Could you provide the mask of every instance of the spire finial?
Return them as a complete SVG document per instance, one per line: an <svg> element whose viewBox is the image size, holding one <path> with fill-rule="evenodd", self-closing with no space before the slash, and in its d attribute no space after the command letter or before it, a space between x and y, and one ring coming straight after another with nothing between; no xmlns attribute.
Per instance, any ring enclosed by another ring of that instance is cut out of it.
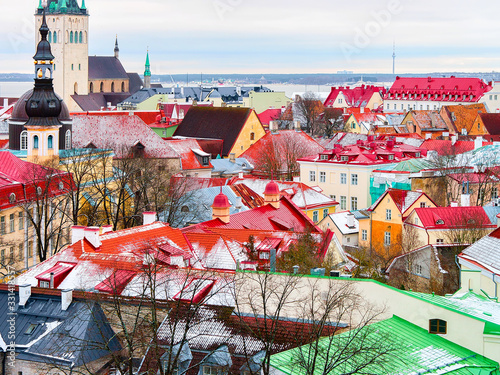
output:
<svg viewBox="0 0 500 375"><path fill-rule="evenodd" d="M115 58L119 58L119 49L118 44L117 35L116 33L115 45L114 52Z"/></svg>

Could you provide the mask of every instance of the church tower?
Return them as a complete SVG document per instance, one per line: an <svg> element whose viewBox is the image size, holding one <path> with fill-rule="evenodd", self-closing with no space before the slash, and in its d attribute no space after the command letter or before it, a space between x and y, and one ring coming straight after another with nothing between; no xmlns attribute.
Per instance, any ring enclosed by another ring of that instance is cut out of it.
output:
<svg viewBox="0 0 500 375"><path fill-rule="evenodd" d="M72 111L76 105L70 96L76 94L87 95L89 82L88 55L88 42L89 16L85 4L85 0L81 0L81 6L77 5L79 0L43 0L48 3L46 9L42 5L42 0L39 0L39 4L35 15L36 29L41 28L44 10L46 11L46 20L48 28L47 41L51 44L54 57L54 72L53 72L55 92L62 98ZM40 36L37 32L36 42L40 42Z"/></svg>
<svg viewBox="0 0 500 375"><path fill-rule="evenodd" d="M147 89L151 88L151 74L149 56L149 50L147 53L145 68L144 77L144 88Z"/></svg>
<svg viewBox="0 0 500 375"><path fill-rule="evenodd" d="M53 81L54 56L51 51L51 46L48 40L49 29L46 22L45 9L42 9L42 17L39 31L40 35L40 39L35 56L33 57L35 66L35 82L33 91L31 95L27 100L25 104L25 108L28 119L24 126L27 133L27 160L38 163L58 157L59 153L59 134L63 124L59 119L62 109L62 101L58 98L54 92Z"/></svg>

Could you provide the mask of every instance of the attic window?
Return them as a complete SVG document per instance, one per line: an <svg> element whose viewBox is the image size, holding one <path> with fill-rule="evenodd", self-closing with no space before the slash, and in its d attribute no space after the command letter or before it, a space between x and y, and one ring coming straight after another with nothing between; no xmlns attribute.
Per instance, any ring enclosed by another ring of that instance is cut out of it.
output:
<svg viewBox="0 0 500 375"><path fill-rule="evenodd" d="M16 200L16 195L13 193L12 192L9 196L9 203L11 203L11 204L15 202Z"/></svg>
<svg viewBox="0 0 500 375"><path fill-rule="evenodd" d="M203 166L208 166L209 164L209 158L208 156L204 156L202 160Z"/></svg>
<svg viewBox="0 0 500 375"><path fill-rule="evenodd" d="M436 222L436 225L444 225L444 220L440 219L439 218Z"/></svg>
<svg viewBox="0 0 500 375"><path fill-rule="evenodd" d="M341 156L341 161L347 161L345 162L349 161L349 157L347 156Z"/></svg>
<svg viewBox="0 0 500 375"><path fill-rule="evenodd" d="M394 155L390 154L392 155L388 155L388 160L394 160Z"/></svg>
<svg viewBox="0 0 500 375"><path fill-rule="evenodd" d="M467 222L467 224L475 224L476 223L474 219L469 219Z"/></svg>
<svg viewBox="0 0 500 375"><path fill-rule="evenodd" d="M184 205L183 207L182 205L181 212L186 213L188 213L190 211L188 206Z"/></svg>
<svg viewBox="0 0 500 375"><path fill-rule="evenodd" d="M417 158L421 156L421 153L419 152L418 151L415 155Z"/></svg>
<svg viewBox="0 0 500 375"><path fill-rule="evenodd" d="M328 160L328 155L321 155L320 158L320 160Z"/></svg>
<svg viewBox="0 0 500 375"><path fill-rule="evenodd" d="M443 320L437 319L430 319L429 322L429 333L434 334L446 334L447 332L447 322Z"/></svg>
<svg viewBox="0 0 500 375"><path fill-rule="evenodd" d="M33 333L36 329L38 325L39 324L30 324L26 331L25 330L25 334L29 335L33 334Z"/></svg>

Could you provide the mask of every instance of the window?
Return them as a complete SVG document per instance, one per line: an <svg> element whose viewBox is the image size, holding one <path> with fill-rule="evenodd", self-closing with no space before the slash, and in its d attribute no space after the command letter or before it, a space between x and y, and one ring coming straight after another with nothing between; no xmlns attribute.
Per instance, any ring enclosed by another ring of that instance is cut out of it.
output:
<svg viewBox="0 0 500 375"><path fill-rule="evenodd" d="M9 203L12 204L16 202L16 195L13 193L12 192L9 196Z"/></svg>
<svg viewBox="0 0 500 375"><path fill-rule="evenodd" d="M74 64L71 64L71 69L73 72L74 68Z"/></svg>
<svg viewBox="0 0 500 375"><path fill-rule="evenodd" d="M125 82L122 82L121 85L121 92L125 92Z"/></svg>
<svg viewBox="0 0 500 375"><path fill-rule="evenodd" d="M68 150L72 148L72 139L71 130L67 130L65 134L65 149Z"/></svg>
<svg viewBox="0 0 500 375"><path fill-rule="evenodd" d="M251 133L250 134L250 140L255 140L255 133L253 132Z"/></svg>
<svg viewBox="0 0 500 375"><path fill-rule="evenodd" d="M91 93L93 93L94 89L93 84L93 82L90 82L89 91Z"/></svg>
<svg viewBox="0 0 500 375"><path fill-rule="evenodd" d="M351 197L351 210L353 210L354 211L358 209L357 206L358 204L357 197Z"/></svg>
<svg viewBox="0 0 500 375"><path fill-rule="evenodd" d="M320 156L320 160L328 160L328 155L324 155L324 154Z"/></svg>
<svg viewBox="0 0 500 375"><path fill-rule="evenodd" d="M24 228L24 217L23 212L19 212L18 219L19 230L25 229Z"/></svg>
<svg viewBox="0 0 500 375"><path fill-rule="evenodd" d="M341 173L340 176L340 183L343 184L347 184L347 174L345 173Z"/></svg>
<svg viewBox="0 0 500 375"><path fill-rule="evenodd" d="M52 33L50 30L48 33L48 42L51 43L52 43Z"/></svg>
<svg viewBox="0 0 500 375"><path fill-rule="evenodd" d="M356 174L352 174L351 177L351 185L358 185L358 175Z"/></svg>
<svg viewBox="0 0 500 375"><path fill-rule="evenodd" d="M79 43L82 43L83 41L83 34L80 30L79 37Z"/></svg>
<svg viewBox="0 0 500 375"><path fill-rule="evenodd" d="M203 375L217 375L217 369L216 367L204 365L203 368Z"/></svg>
<svg viewBox="0 0 500 375"><path fill-rule="evenodd" d="M21 144L20 146L21 150L27 150L28 148L28 135L27 131L23 131L21 134L20 139Z"/></svg>
<svg viewBox="0 0 500 375"><path fill-rule="evenodd" d="M326 172L320 172L320 181L321 183L325 183L326 181Z"/></svg>
<svg viewBox="0 0 500 375"><path fill-rule="evenodd" d="M101 82L100 85L100 92L103 92L103 82Z"/></svg>
<svg viewBox="0 0 500 375"><path fill-rule="evenodd" d="M38 136L35 135L33 138L33 147L34 149L38 149L39 147L39 140Z"/></svg>
<svg viewBox="0 0 500 375"><path fill-rule="evenodd" d="M309 174L309 181L311 182L315 182L316 180L316 175L315 171L310 171Z"/></svg>
<svg viewBox="0 0 500 375"><path fill-rule="evenodd" d="M421 202L420 204L420 208L426 208L426 202Z"/></svg>
<svg viewBox="0 0 500 375"><path fill-rule="evenodd" d="M28 258L31 258L33 255L33 241L31 240L29 241L28 242Z"/></svg>
<svg viewBox="0 0 500 375"><path fill-rule="evenodd" d="M19 259L21 262L24 258L24 243L20 243L18 248L19 254Z"/></svg>
<svg viewBox="0 0 500 375"><path fill-rule="evenodd" d="M318 222L319 218L319 211L313 211L313 220L314 222Z"/></svg>
<svg viewBox="0 0 500 375"><path fill-rule="evenodd" d="M202 159L202 162L203 166L208 166L209 164L209 158L208 156L204 156Z"/></svg>
<svg viewBox="0 0 500 375"><path fill-rule="evenodd" d="M392 218L392 210L390 209L386 209L386 220L391 220Z"/></svg>
<svg viewBox="0 0 500 375"><path fill-rule="evenodd" d="M53 149L53 137L54 136L50 135L48 137L48 149Z"/></svg>
<svg viewBox="0 0 500 375"><path fill-rule="evenodd" d="M419 225L419 221L418 217L415 217L414 222L415 225Z"/></svg>
<svg viewBox="0 0 500 375"><path fill-rule="evenodd" d="M115 90L114 82L112 82L111 85L111 92L114 92Z"/></svg>
<svg viewBox="0 0 500 375"><path fill-rule="evenodd" d="M12 247L14 246L10 247L10 250L9 263L14 263L15 258L14 251L14 247Z"/></svg>
<svg viewBox="0 0 500 375"><path fill-rule="evenodd" d="M326 218L329 214L329 209L327 208L325 209L323 209L323 218Z"/></svg>
<svg viewBox="0 0 500 375"><path fill-rule="evenodd" d="M351 128L354 129L356 129L356 123L354 122L351 123Z"/></svg>
<svg viewBox="0 0 500 375"><path fill-rule="evenodd" d="M33 334L33 333L37 327L39 325L37 324L30 324L28 328L26 329L25 334L29 335Z"/></svg>
<svg viewBox="0 0 500 375"><path fill-rule="evenodd" d="M0 217L0 234L5 235L6 233L6 227L5 216L1 216L3 217Z"/></svg>
<svg viewBox="0 0 500 375"><path fill-rule="evenodd" d="M346 210L346 203L347 201L346 196L341 196L340 199L340 209L342 210Z"/></svg>
<svg viewBox="0 0 500 375"><path fill-rule="evenodd" d="M418 275L422 275L423 268L422 265L420 265L416 264L414 268L416 274Z"/></svg>
<svg viewBox="0 0 500 375"><path fill-rule="evenodd" d="M498 198L498 189L499 188L496 187L492 188L492 192L491 194L492 198Z"/></svg>
<svg viewBox="0 0 500 375"><path fill-rule="evenodd" d="M436 222L436 225L444 225L444 220L440 219L439 218Z"/></svg>
<svg viewBox="0 0 500 375"><path fill-rule="evenodd" d="M363 241L367 241L367 230L363 229L362 232L362 239Z"/></svg>
<svg viewBox="0 0 500 375"><path fill-rule="evenodd" d="M53 42L54 44L57 43L57 31L54 31L53 36Z"/></svg>
<svg viewBox="0 0 500 375"><path fill-rule="evenodd" d="M392 154L390 155L388 155L388 160L394 160L394 155Z"/></svg>
<svg viewBox="0 0 500 375"><path fill-rule="evenodd" d="M72 30L70 33L70 43L73 43L74 39L74 34Z"/></svg>
<svg viewBox="0 0 500 375"><path fill-rule="evenodd" d="M391 233L389 232L385 232L384 235L384 245L386 246L390 246L391 244Z"/></svg>
<svg viewBox="0 0 500 375"><path fill-rule="evenodd" d="M259 255L259 259L266 260L270 259L270 253L268 252L260 252Z"/></svg>
<svg viewBox="0 0 500 375"><path fill-rule="evenodd" d="M444 240L442 239L437 239L436 242L438 244L443 244L444 242Z"/></svg>
<svg viewBox="0 0 500 375"><path fill-rule="evenodd" d="M341 156L341 161L346 162L348 162L349 161L349 157L347 156Z"/></svg>
<svg viewBox="0 0 500 375"><path fill-rule="evenodd" d="M10 233L13 233L15 230L15 214L10 214L9 221Z"/></svg>
<svg viewBox="0 0 500 375"><path fill-rule="evenodd" d="M0 253L0 262L3 264L5 264L5 249L2 249Z"/></svg>
<svg viewBox="0 0 500 375"><path fill-rule="evenodd" d="M447 322L443 320L437 319L430 319L429 322L429 333L434 334L446 334L447 332Z"/></svg>

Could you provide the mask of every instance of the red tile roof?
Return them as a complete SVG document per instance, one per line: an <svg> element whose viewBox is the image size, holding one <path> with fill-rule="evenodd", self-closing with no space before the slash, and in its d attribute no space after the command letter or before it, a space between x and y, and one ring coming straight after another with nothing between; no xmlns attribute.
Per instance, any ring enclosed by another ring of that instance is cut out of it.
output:
<svg viewBox="0 0 500 375"><path fill-rule="evenodd" d="M492 86L487 84L479 78L459 78L452 76L448 78L397 77L391 88L386 94L384 100L408 100L411 93L413 100L461 102L477 103L488 91L492 90Z"/></svg>
<svg viewBox="0 0 500 375"><path fill-rule="evenodd" d="M267 162L268 157L281 158L285 155L289 154L296 159L316 154L324 150L317 142L304 132L298 132L294 130L281 130L278 132L268 132L239 157L246 159L255 166L255 173L262 169Z"/></svg>
<svg viewBox="0 0 500 375"><path fill-rule="evenodd" d="M182 170L203 169L212 169L213 167L210 162L205 166L200 163L200 159L197 155L193 150L202 151L200 146L196 139L184 139L182 140L165 140L165 143L171 148L180 156L182 164Z"/></svg>
<svg viewBox="0 0 500 375"><path fill-rule="evenodd" d="M347 105L350 107L354 107L358 108L362 107L366 107L369 101L376 92L379 92L383 98L386 91L385 87L369 86L362 85L361 87L332 87L329 95L324 104L325 107L333 107L338 96L341 92L347 101Z"/></svg>
<svg viewBox="0 0 500 375"><path fill-rule="evenodd" d="M96 286L95 285L95 290L105 293L120 295L131 280L135 277L137 273L133 271L126 270L122 270L118 269L111 274L108 278L104 280Z"/></svg>
<svg viewBox="0 0 500 375"><path fill-rule="evenodd" d="M474 141L457 141L454 143L449 140L440 140L430 139L425 141L421 144L420 148L428 150L436 151L439 156L450 155L455 155L460 154L474 150ZM493 144L490 142L483 142L483 146L489 145Z"/></svg>
<svg viewBox="0 0 500 375"><path fill-rule="evenodd" d="M426 229L444 229L491 228L496 228L496 225L492 224L483 207L437 207L433 208L416 208L415 211L419 218L422 226Z"/></svg>
<svg viewBox="0 0 500 375"><path fill-rule="evenodd" d="M4 139L0 140L0 150L6 149L7 148L9 144L9 140L7 139Z"/></svg>
<svg viewBox="0 0 500 375"><path fill-rule="evenodd" d="M144 146L144 153L146 157L159 158L179 158L178 154L163 140L142 120L136 116L79 115L75 115L73 121L73 146L76 148L86 148L90 143L98 148L103 149L107 149L112 148L118 158L126 157L131 151L133 147L139 143Z"/></svg>
<svg viewBox="0 0 500 375"><path fill-rule="evenodd" d="M500 135L500 113L480 113L479 116L487 131L489 135Z"/></svg>
<svg viewBox="0 0 500 375"><path fill-rule="evenodd" d="M282 114L282 110L280 109L269 108L258 115L259 119L263 125L268 125L272 121L278 120L281 116Z"/></svg>
<svg viewBox="0 0 500 375"><path fill-rule="evenodd" d="M319 154L312 156L298 159L299 161L308 162L327 163L346 164L367 165L395 163L413 158L423 157L427 155L427 150L398 142L391 139L381 141L376 139L372 136L368 136L367 141L358 140L356 144L342 147L339 143L332 150L326 150Z"/></svg>

